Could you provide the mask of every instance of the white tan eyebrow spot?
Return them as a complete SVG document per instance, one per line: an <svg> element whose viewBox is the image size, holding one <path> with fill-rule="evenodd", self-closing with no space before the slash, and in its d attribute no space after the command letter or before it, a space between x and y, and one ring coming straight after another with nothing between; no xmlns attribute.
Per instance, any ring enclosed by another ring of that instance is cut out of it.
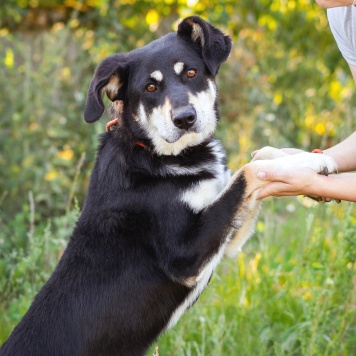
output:
<svg viewBox="0 0 356 356"><path fill-rule="evenodd" d="M163 75L161 71L157 70L156 70L150 74L150 76L151 78L157 80L155 81L161 82L163 79Z"/></svg>
<svg viewBox="0 0 356 356"><path fill-rule="evenodd" d="M177 75L180 75L184 67L184 63L182 62L178 62L174 64L174 70Z"/></svg>

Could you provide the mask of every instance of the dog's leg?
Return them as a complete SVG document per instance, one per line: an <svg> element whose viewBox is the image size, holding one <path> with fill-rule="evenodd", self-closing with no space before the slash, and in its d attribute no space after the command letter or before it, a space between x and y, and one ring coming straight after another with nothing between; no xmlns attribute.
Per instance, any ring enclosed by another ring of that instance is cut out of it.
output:
<svg viewBox="0 0 356 356"><path fill-rule="evenodd" d="M241 221L242 226L238 228L238 226L233 227L230 233L232 236L229 240L225 250L225 255L231 258L235 257L240 251L245 242L251 237L254 232L257 217L261 206L261 201L257 200L258 190L251 194L249 198L246 201L241 209L242 215L239 220ZM252 161L263 160L269 160L287 156L287 154L281 150L270 147L265 147L259 151L253 159Z"/></svg>
<svg viewBox="0 0 356 356"><path fill-rule="evenodd" d="M270 169L285 170L293 167L310 168L318 173L323 172L325 168L331 173L337 172L337 166L333 159L327 156L304 152L294 155L289 155L280 150L270 147L265 147L255 156L252 162L240 169L247 178L247 187L248 195L243 205L236 214L232 229L236 231L235 235L231 238L225 250L225 254L229 257L234 257L241 249L243 245L253 233L256 220L261 203L257 198L259 190L269 182L260 180L256 177L259 171ZM233 230L230 234L233 235Z"/></svg>
<svg viewBox="0 0 356 356"><path fill-rule="evenodd" d="M225 249L224 253L227 257L232 258L236 256L240 252L242 247L245 243L252 235L254 233L254 229L259 211L260 210L261 202L254 197L258 194L257 192L252 194L250 198L246 202L241 209L242 215L239 217L243 225L239 226L233 226L230 233L231 237L228 238L229 241Z"/></svg>

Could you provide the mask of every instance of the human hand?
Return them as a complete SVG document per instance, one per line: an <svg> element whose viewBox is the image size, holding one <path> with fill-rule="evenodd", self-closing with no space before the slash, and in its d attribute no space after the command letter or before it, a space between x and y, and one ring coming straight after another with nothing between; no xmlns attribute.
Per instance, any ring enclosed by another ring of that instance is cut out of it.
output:
<svg viewBox="0 0 356 356"><path fill-rule="evenodd" d="M326 9L329 8L354 5L353 4L353 0L316 0L316 3L321 7Z"/></svg>
<svg viewBox="0 0 356 356"><path fill-rule="evenodd" d="M299 169L301 168L291 168L284 171L275 170L271 171L262 171L257 174L258 179L271 182L267 184L259 191L259 200L270 196L274 196L278 197L283 196L290 196L305 195L316 196L313 187L319 175L313 170L309 168Z"/></svg>

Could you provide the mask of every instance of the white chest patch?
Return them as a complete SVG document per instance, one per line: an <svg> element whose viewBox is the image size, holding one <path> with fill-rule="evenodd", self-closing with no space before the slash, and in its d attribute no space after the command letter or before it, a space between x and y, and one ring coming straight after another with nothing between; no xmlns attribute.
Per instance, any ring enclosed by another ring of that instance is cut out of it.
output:
<svg viewBox="0 0 356 356"><path fill-rule="evenodd" d="M211 203L219 193L221 189L218 179L210 179L212 180L203 181L196 185L192 188L183 194L181 200L187 204L194 212L199 212L207 206L211 204Z"/></svg>
<svg viewBox="0 0 356 356"><path fill-rule="evenodd" d="M202 210L208 206L213 203L213 202L224 188L226 184L224 180L219 177L212 179L208 180L204 180L199 183L195 185L190 189L184 192L182 196L181 195L181 200L191 208L194 212L198 212Z"/></svg>
<svg viewBox="0 0 356 356"><path fill-rule="evenodd" d="M231 176L231 172L222 164L216 164L209 169L215 173L215 178L207 180L203 180L193 186L185 191L181 196L181 201L187 205L196 213L204 209L208 206L212 204L220 195L230 180ZM216 154L219 155L220 154L216 149Z"/></svg>

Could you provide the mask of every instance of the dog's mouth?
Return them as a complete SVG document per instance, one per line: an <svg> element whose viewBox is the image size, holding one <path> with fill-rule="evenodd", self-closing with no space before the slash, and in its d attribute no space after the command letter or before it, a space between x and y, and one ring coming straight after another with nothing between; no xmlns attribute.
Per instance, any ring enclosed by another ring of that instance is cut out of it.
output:
<svg viewBox="0 0 356 356"><path fill-rule="evenodd" d="M155 148L156 153L166 155L178 155L186 148L198 145L202 143L206 138L212 135L214 131L215 125L211 124L202 125L197 122L197 123L188 129L189 130L180 129L172 125L169 127L166 126L165 129L155 127L153 130L146 130L149 139L153 141L152 142Z"/></svg>
<svg viewBox="0 0 356 356"><path fill-rule="evenodd" d="M176 129L168 135L163 135L162 138L168 143L174 143L181 139L184 136L192 135L195 134L193 133L198 134L202 131L195 127L192 127L187 130L183 129Z"/></svg>

